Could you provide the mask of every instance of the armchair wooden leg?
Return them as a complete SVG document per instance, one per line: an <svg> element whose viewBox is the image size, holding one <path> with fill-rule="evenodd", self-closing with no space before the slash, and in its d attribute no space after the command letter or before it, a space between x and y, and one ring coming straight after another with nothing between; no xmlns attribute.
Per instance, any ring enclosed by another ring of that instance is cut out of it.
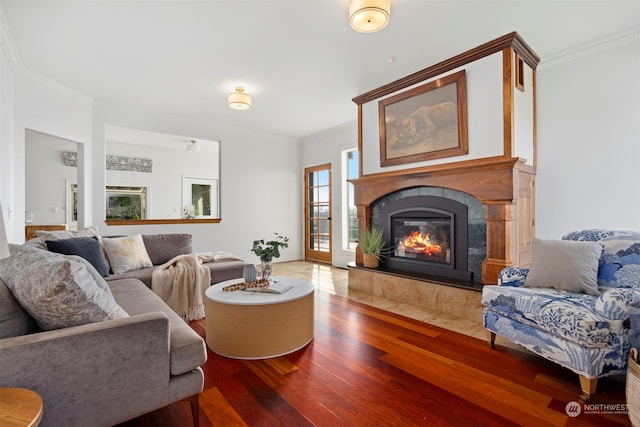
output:
<svg viewBox="0 0 640 427"><path fill-rule="evenodd" d="M191 409L194 427L199 427L199 409L200 411L199 402L199 394L197 394L183 399L182 401L184 401L189 402Z"/></svg>
<svg viewBox="0 0 640 427"><path fill-rule="evenodd" d="M597 384L598 378L588 378L581 375L579 376L581 388L583 394L580 398L584 401L588 401L593 393L595 395Z"/></svg>
<svg viewBox="0 0 640 427"><path fill-rule="evenodd" d="M489 341L490 346L493 350L495 347L495 343L496 335L494 332L487 330L485 330L486 334L487 334L487 338Z"/></svg>

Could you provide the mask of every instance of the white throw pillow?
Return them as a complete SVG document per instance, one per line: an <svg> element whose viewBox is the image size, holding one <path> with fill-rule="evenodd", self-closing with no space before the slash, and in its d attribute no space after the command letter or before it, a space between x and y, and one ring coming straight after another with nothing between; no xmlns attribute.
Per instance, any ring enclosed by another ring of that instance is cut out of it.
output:
<svg viewBox="0 0 640 427"><path fill-rule="evenodd" d="M115 238L103 238L101 241L108 258L111 269L114 274L124 273L125 272L153 266L145 247L141 234Z"/></svg>
<svg viewBox="0 0 640 427"><path fill-rule="evenodd" d="M533 239L531 266L525 280L525 287L546 288L552 288L560 290L596 295L600 294L597 283L598 263L602 250L602 246L596 242Z"/></svg>
<svg viewBox="0 0 640 427"><path fill-rule="evenodd" d="M127 313L119 306L111 294L100 288L83 263L59 254L23 246L11 245L11 257L0 261L0 276L20 304L36 321L42 330L58 329L119 318L128 317Z"/></svg>

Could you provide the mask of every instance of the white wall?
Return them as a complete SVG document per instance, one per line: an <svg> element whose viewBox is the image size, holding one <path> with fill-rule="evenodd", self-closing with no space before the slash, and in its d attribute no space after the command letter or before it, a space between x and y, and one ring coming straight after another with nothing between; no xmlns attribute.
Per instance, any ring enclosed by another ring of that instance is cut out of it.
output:
<svg viewBox="0 0 640 427"><path fill-rule="evenodd" d="M342 183L346 181L341 165L342 159L342 151L350 149L357 149L358 143L357 122L353 121L345 124L308 137L303 139L302 164L300 175L304 177L304 169L324 164L331 164L332 172L332 192L331 196L332 204L332 265L346 267L347 263L355 260L355 252L351 250L345 250L342 245L342 235L344 231L342 221L343 198Z"/></svg>
<svg viewBox="0 0 640 427"><path fill-rule="evenodd" d="M105 226L104 221L104 199L100 190L105 184L104 174L95 174L93 182L94 198L93 202L94 212L93 223L98 226L103 235L116 235L138 233L189 233L193 235L194 251L224 250L250 261L259 262L250 250L253 240L273 237L275 232L290 237L289 246L275 262L302 258L303 239L301 231L303 214L302 191L303 176L300 172L301 146L299 141L283 137L245 132L210 123L193 122L188 119L139 110L123 106L97 102L93 113L94 145L93 162L95 170L104 161L105 149L105 126L109 125L175 135L183 135L187 138L215 140L221 141L221 222L217 224L194 224L127 226Z"/></svg>
<svg viewBox="0 0 640 427"><path fill-rule="evenodd" d="M503 151L502 66L502 53L498 52L470 63L439 76L424 81L410 87L366 103L362 105L363 150L362 154L363 175L453 162L502 155ZM395 166L380 167L380 148L378 102L384 99L409 90L445 76L453 74L465 69L467 101L468 153L469 154ZM425 64L425 68L429 66L434 64Z"/></svg>
<svg viewBox="0 0 640 427"><path fill-rule="evenodd" d="M15 208L14 199L14 143L14 101L15 83L14 72L11 67L9 60L5 51L5 43L0 43L0 87L0 203L1 209L0 213L3 217L7 234L7 237L10 242L15 242L15 231L16 227L13 212Z"/></svg>
<svg viewBox="0 0 640 427"><path fill-rule="evenodd" d="M568 231L591 227L640 229L640 41L636 40L613 48L602 47L589 55L544 67L537 72L538 120L538 162L536 196L536 235L542 238L559 238ZM357 147L357 127L353 123L304 139L302 159L305 167L331 162L333 166L333 201L342 201L341 183L345 178L339 175L340 152L344 149ZM340 251L341 216L339 203L335 203L332 217L339 220L334 221L334 265L342 265L354 259L354 252ZM363 142L377 149L378 140L369 138ZM531 113L519 101L515 108L522 108L528 118ZM470 153L474 144L484 141L470 138ZM531 83L532 75L528 71L524 83ZM380 160L376 156L368 158L371 165ZM522 138L531 138L525 134Z"/></svg>
<svg viewBox="0 0 640 427"><path fill-rule="evenodd" d="M546 66L542 63L538 75L538 165L536 199L536 234L542 238L558 238L568 231L592 227L640 229L640 40L636 39L615 47L598 49L590 54L570 61Z"/></svg>
<svg viewBox="0 0 640 427"><path fill-rule="evenodd" d="M289 139L238 131L210 124L193 123L185 119L129 110L121 106L91 105L90 100L73 92L23 74L15 77L4 54L0 62L0 197L8 224L9 241L20 243L24 235L25 181L24 177L25 129L32 129L81 143L90 159L83 174L91 177L88 223L99 225L103 234L126 234L134 232L185 232L193 234L195 250L228 250L248 259L257 261L249 251L253 239L271 237L274 231L291 237L291 244L280 260L298 259L302 257L303 167L330 162L339 170L340 150L356 146L355 123L307 138L303 146ZM545 238L558 238L567 231L587 227L626 228L640 229L640 41L636 39L625 44L596 50L591 54L555 64L542 64L538 71L538 163L536 221L537 236ZM104 128L107 124L222 141L222 220L221 224L129 227L106 227L103 222L104 200L100 189L104 187ZM339 203L334 205L334 233L339 240ZM336 252L335 263L341 265L348 256ZM334 173L334 191L338 191L342 177ZM15 216L8 219L6 212L10 206ZM334 200L341 201L341 195L334 194ZM334 248L340 248L340 240L334 242Z"/></svg>
<svg viewBox="0 0 640 427"><path fill-rule="evenodd" d="M88 160L78 168L78 182L84 175L87 185L86 217L83 225L97 225L103 235L143 233L191 233L195 251L225 250L253 262L259 261L250 251L253 240L271 237L277 232L290 238L290 245L277 261L301 259L302 249L302 176L300 172L301 150L299 141L276 136L249 133L147 112L133 111L124 107L101 104L93 106L93 101L58 85L21 73L15 83L15 103L4 106L4 95L1 113L3 123L13 123L13 141L2 138L2 202L13 209L14 215L8 223L10 241L20 243L24 241L25 183L25 131L29 129L80 143L78 152ZM104 222L105 148L105 128L107 124L206 139L221 140L221 203L222 221L218 224L191 224L107 227ZM1 87L11 89L13 76L5 76L3 71ZM13 190L5 195L5 186ZM5 163L12 165L13 170L5 167Z"/></svg>
<svg viewBox="0 0 640 427"><path fill-rule="evenodd" d="M19 243L24 241L24 226L25 198L26 191L25 184L25 139L27 130L32 130L79 143L79 158L90 155L91 149L91 117L93 100L79 93L32 75L21 73L16 80L13 158L14 175L13 180L14 193L13 202L15 214L14 226L14 242ZM84 187L91 179L91 164L80 159L79 163L85 166L78 168L77 177L79 187ZM85 198L81 197L78 204L84 207L81 211L90 214L91 206ZM79 224L86 224L85 217L79 217Z"/></svg>

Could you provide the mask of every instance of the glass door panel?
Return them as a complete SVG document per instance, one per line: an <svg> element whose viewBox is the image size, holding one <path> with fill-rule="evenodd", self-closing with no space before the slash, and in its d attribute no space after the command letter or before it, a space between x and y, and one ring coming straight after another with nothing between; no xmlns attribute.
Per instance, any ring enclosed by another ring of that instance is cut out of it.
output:
<svg viewBox="0 0 640 427"><path fill-rule="evenodd" d="M305 222L306 226L305 233L305 259L315 260L330 263L332 260L331 243L332 239L331 214L331 164L323 165L305 169L305 192L307 200L305 202Z"/></svg>

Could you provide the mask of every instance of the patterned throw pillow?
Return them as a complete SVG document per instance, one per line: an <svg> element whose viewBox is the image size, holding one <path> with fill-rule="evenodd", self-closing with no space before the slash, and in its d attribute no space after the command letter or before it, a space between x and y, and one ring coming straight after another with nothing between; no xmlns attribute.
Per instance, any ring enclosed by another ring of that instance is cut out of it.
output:
<svg viewBox="0 0 640 427"><path fill-rule="evenodd" d="M11 257L0 261L0 276L20 304L36 321L42 330L58 329L119 318L128 317L127 313L119 306L111 294L100 288L84 264L58 254L24 246L10 245Z"/></svg>
<svg viewBox="0 0 640 427"><path fill-rule="evenodd" d="M102 238L102 244L107 256L113 273L117 274L139 269L153 266L145 247L141 234L115 238Z"/></svg>

